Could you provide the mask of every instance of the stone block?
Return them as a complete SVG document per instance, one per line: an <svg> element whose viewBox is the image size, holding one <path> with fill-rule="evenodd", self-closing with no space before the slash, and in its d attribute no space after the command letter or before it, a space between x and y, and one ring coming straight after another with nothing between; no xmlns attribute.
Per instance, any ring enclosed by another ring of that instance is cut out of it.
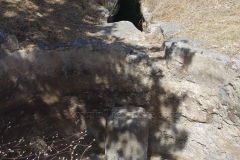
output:
<svg viewBox="0 0 240 160"><path fill-rule="evenodd" d="M167 22L169 23L164 23L160 24L160 27L162 32L164 36L168 36L176 34L180 32L184 29L184 27L181 23L175 22Z"/></svg>
<svg viewBox="0 0 240 160"><path fill-rule="evenodd" d="M149 129L149 125L148 118L147 114L143 108L131 106L125 107L114 107L110 115L107 120L106 144L105 152L107 160L146 160L147 158L148 139Z"/></svg>

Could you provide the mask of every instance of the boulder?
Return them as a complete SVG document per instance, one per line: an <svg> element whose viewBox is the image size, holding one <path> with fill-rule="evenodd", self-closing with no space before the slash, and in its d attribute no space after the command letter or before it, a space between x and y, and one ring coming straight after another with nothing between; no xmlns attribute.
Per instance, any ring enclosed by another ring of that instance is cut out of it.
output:
<svg viewBox="0 0 240 160"><path fill-rule="evenodd" d="M106 37L111 38L114 40L118 40L122 41L126 43L132 43L143 42L145 39L144 35L141 32L141 31L136 28L131 22L127 21L119 21L121 22L110 23L106 23L102 25L101 26L96 34L97 36L102 37Z"/></svg>
<svg viewBox="0 0 240 160"><path fill-rule="evenodd" d="M184 27L181 23L175 22L169 22L165 23L161 23L160 26L162 32L164 36L168 36L176 34L180 32L184 29Z"/></svg>
<svg viewBox="0 0 240 160"><path fill-rule="evenodd" d="M140 107L130 106L124 107L113 107L111 114L107 120L106 142L106 146L105 153L108 160L118 159L131 160L147 160L147 155L149 126L148 117L144 109Z"/></svg>
<svg viewBox="0 0 240 160"><path fill-rule="evenodd" d="M159 45L159 42L163 42L164 38L162 32L161 34L160 23L147 23L145 28L144 30L146 38L148 43L156 45Z"/></svg>

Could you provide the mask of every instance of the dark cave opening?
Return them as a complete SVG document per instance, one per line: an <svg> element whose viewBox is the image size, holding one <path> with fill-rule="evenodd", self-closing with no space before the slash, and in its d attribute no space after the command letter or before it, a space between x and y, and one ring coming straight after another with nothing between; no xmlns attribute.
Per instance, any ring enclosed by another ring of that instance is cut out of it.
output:
<svg viewBox="0 0 240 160"><path fill-rule="evenodd" d="M137 28L141 31L143 30L142 25L143 19L144 21L141 10L141 5L139 0L120 0L118 1L119 9L117 13L117 14L112 17L112 20L107 21L110 23L111 22L128 21L132 22L135 26Z"/></svg>

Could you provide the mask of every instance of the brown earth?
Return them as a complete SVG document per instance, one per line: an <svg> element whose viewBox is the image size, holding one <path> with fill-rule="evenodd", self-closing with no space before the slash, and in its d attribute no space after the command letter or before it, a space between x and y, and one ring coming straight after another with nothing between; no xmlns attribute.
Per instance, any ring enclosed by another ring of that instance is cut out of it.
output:
<svg viewBox="0 0 240 160"><path fill-rule="evenodd" d="M48 44L65 43L69 43L74 40L78 38L82 38L86 39L88 38L86 34L95 30L96 25L100 23L101 19L100 15L97 10L97 6L95 0L31 0L0 0L0 29L3 29L6 33L16 35L20 43L20 47L21 49L30 47L31 49L36 43L40 42Z"/></svg>

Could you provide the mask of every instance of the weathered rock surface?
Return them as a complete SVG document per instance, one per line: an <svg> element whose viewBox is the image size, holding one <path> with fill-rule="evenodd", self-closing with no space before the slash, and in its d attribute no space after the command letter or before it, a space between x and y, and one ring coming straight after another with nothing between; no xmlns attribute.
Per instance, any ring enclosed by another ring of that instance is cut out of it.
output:
<svg viewBox="0 0 240 160"><path fill-rule="evenodd" d="M106 147L105 154L108 160L118 159L131 160L147 160L148 137L149 127L148 116L146 112L143 108L139 107L131 106L125 107L116 107L112 108L111 115L107 118L106 141Z"/></svg>
<svg viewBox="0 0 240 160"><path fill-rule="evenodd" d="M151 75L151 67L148 63L148 58L147 54L143 52L133 51L129 48L123 45L109 45L96 41L90 42L77 40L72 45L73 49L68 51L30 50L19 50L5 56L0 62L0 100L1 104L0 111L0 127L1 133L5 129L5 125L9 122L18 125L12 125L11 128L4 137L4 141L20 139L25 131L24 126L28 126L37 132L47 128L49 135L58 130L59 136L68 137L77 132L78 133L87 126L89 137L85 144L94 139L96 139L94 150L96 154L102 151L105 146L105 123L107 116L103 115L96 118L87 115L93 111L101 113L110 109L117 104L123 106L133 103L137 105L145 103L145 94L141 94L150 89L153 84L153 79L144 75ZM80 121L76 127L76 118Z"/></svg>
<svg viewBox="0 0 240 160"><path fill-rule="evenodd" d="M202 50L188 45L188 44L181 42L172 42L171 47L170 48L166 47L166 56L169 80L163 82L165 87L177 94L186 93L187 95L180 105L179 110L180 114L184 117L181 117L177 126L181 128L189 128L187 132L189 135L189 141L181 152L176 152L172 154L178 155L181 159L188 159L195 158L196 155L201 155L201 159L238 159L238 153L234 150L239 147L239 112L240 105L238 87L239 89L239 69L231 58L225 55L211 51ZM234 137L231 133L237 133ZM225 144L229 144L227 148L225 148ZM229 151L223 154L224 150ZM227 130L223 129L228 126Z"/></svg>
<svg viewBox="0 0 240 160"><path fill-rule="evenodd" d="M141 8L143 16L146 22L149 22L147 23L151 22L152 18L153 14L152 16L152 13L149 12L147 7L145 5L144 6L142 2L141 4Z"/></svg>
<svg viewBox="0 0 240 160"><path fill-rule="evenodd" d="M20 50L5 56L0 62L1 69L0 74L1 116L2 124L9 121L8 117L17 104L18 113L23 111L27 116L20 121L20 126L35 120L39 128L44 128L38 121L46 116L52 117L45 120L48 125L58 126L52 130L62 129L61 135L70 135L69 130L76 128L75 124L76 112L80 113L96 112L100 112L104 109L110 109L114 106L124 106L129 105L142 106L150 116L149 127L148 156L154 155L165 156L172 158L177 157L181 159L193 159L200 156L204 159L238 159L239 138L240 92L239 75L238 68L231 59L214 52L213 56L202 54L202 50L190 46L183 42L174 42L170 45L171 53L166 52L167 64L162 60L151 60L144 51L134 51L123 45L109 45L98 41L76 40L71 44L72 50L64 51ZM88 125L88 131L96 140L96 145L100 148L104 148L105 120L107 116L101 116L97 119L82 114L80 129ZM37 109L28 114L23 107L40 106L43 109ZM63 118L61 114L67 116L70 121L64 122L58 120ZM18 116L11 116L11 121L15 121ZM18 126L13 126L14 130L18 130ZM127 124L123 122L123 126Z"/></svg>
<svg viewBox="0 0 240 160"><path fill-rule="evenodd" d="M239 149L240 131L239 124L239 110L240 106L239 95L239 74L229 61L229 58L220 58L224 55L219 54L217 59L197 52L192 52L193 50L183 47L187 44L181 42L174 44L178 49L174 48L169 58L168 66L165 72L166 79L161 80L166 91L170 90L176 94L186 94L179 107L178 112L181 116L179 116L179 120L176 124L176 128L185 128L188 135L188 141L181 150L161 149L152 148L153 152L165 155L166 153L171 154L181 159L194 159L200 155L200 159L238 159L239 154L235 151ZM170 143L172 140L162 135L166 143ZM154 63L155 66L164 67L159 64ZM157 147L157 144L152 145ZM173 137L172 133L169 134Z"/></svg>
<svg viewBox="0 0 240 160"><path fill-rule="evenodd" d="M143 42L145 39L144 35L130 22L128 21L119 21L121 22L109 23L103 24L99 29L99 30L96 34L97 36L102 37L106 37L111 38L115 40L119 40L130 44L138 44L139 42Z"/></svg>
<svg viewBox="0 0 240 160"><path fill-rule="evenodd" d="M175 22L169 22L165 23L160 23L160 27L162 32L164 36L168 36L176 34L180 32L184 29L184 27L181 23Z"/></svg>
<svg viewBox="0 0 240 160"><path fill-rule="evenodd" d="M237 68L240 68L240 53L235 60L234 58L234 60L237 66Z"/></svg>
<svg viewBox="0 0 240 160"><path fill-rule="evenodd" d="M163 34L161 32L160 24L158 23L148 23L145 29L144 30L145 35L146 39L146 41L150 44L156 45L157 44L158 46L161 45L159 46L163 45L158 43L161 42L164 40Z"/></svg>
<svg viewBox="0 0 240 160"><path fill-rule="evenodd" d="M239 91L240 85L239 77L240 75L240 67L238 58L234 59L217 52L195 47L200 46L205 42L196 41L186 37L174 37L164 42L163 48L165 52L164 60L157 60L153 58L152 66L155 70L162 71L163 78L160 80L165 92L170 91L177 95L183 95L180 102L175 100L175 104L179 104L176 111L166 109L168 108L161 107L163 117L170 118L172 114L178 117L177 121L173 119L166 123L163 119L162 124L157 134L151 136L151 126L149 134L150 134L149 149L153 159L158 158L186 160L195 159L238 160L240 156L238 152L240 144L240 125L239 121L240 95ZM147 6L153 1L146 1L142 4L143 10L143 14L146 19L148 24L162 22L152 22L153 16L148 10ZM184 144L181 137L185 137L187 139ZM185 131L180 134L177 129ZM168 147L175 142L175 146ZM159 138L154 139L154 136Z"/></svg>

